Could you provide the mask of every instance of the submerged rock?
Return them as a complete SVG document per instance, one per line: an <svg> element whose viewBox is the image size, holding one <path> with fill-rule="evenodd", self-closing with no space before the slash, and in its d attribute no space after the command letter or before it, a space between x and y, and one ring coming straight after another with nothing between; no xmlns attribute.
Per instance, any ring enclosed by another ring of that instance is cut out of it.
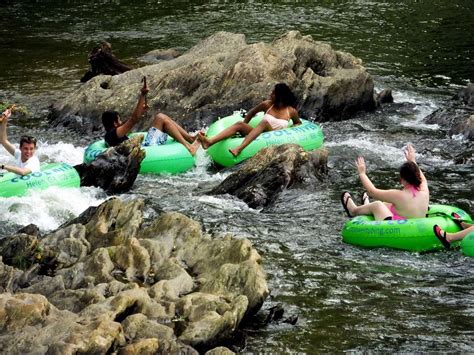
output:
<svg viewBox="0 0 474 355"><path fill-rule="evenodd" d="M443 107L437 110L425 118L425 122L431 124L436 123L451 136L456 135L461 135L466 139L470 141L474 140L474 83L472 83L462 90L450 100L445 103Z"/></svg>
<svg viewBox="0 0 474 355"><path fill-rule="evenodd" d="M120 112L123 118L129 117L136 103L143 75L147 77L149 86L148 103L154 110L164 111L188 129L197 129L208 125L219 116L226 116L239 109L248 109L267 97L276 82L285 82L294 90L299 102L298 110L303 118L314 118L321 121L347 119L357 110L372 109L375 105L373 80L362 65L362 61L349 53L333 50L329 44L316 41L310 36L304 36L296 31L291 31L272 42L247 44L244 35L224 32L218 32L200 42L179 57L143 67L116 76L102 75L95 77L62 100L54 104L51 117L55 125L70 127L85 133L102 129L99 117L103 111L112 109ZM143 120L135 129L140 130L149 124Z"/></svg>
<svg viewBox="0 0 474 355"><path fill-rule="evenodd" d="M392 103L395 101L394 100L391 89L385 89L381 91L377 93L376 92L374 99L377 107L381 106L383 104L388 103Z"/></svg>
<svg viewBox="0 0 474 355"><path fill-rule="evenodd" d="M153 64L157 63L161 61L171 60L177 58L183 53L178 50L179 49L172 48L168 48L170 49L157 49L149 52L144 55L141 59L143 61L147 63Z"/></svg>
<svg viewBox="0 0 474 355"><path fill-rule="evenodd" d="M474 113L467 118L459 122L452 127L449 132L452 135L461 135L466 139L473 141L474 139Z"/></svg>
<svg viewBox="0 0 474 355"><path fill-rule="evenodd" d="M320 182L327 173L327 159L328 155L326 150L322 149L306 152L298 145L294 144L285 144L277 146L271 146L261 150L255 156L244 162L238 170L230 175L219 185L211 191L211 194L228 194L233 195L244 201L252 208L263 207L272 203L281 191L299 183L311 184Z"/></svg>
<svg viewBox="0 0 474 355"><path fill-rule="evenodd" d="M81 186L95 186L104 189L107 193L114 194L126 192L132 188L140 169L140 165L145 156L145 151L141 149L141 143L143 140L143 135L136 135L117 146L109 148L90 163L83 163L74 167L79 173L81 180Z"/></svg>
<svg viewBox="0 0 474 355"><path fill-rule="evenodd" d="M247 239L236 239L229 235L212 236L203 234L200 224L179 213L165 213L147 226L143 226L143 201L137 200L126 202L113 198L58 230L43 237L21 234L24 242L3 243L2 251L8 250L12 254L14 245L23 245L25 251L47 250L51 260L49 273L37 267L41 262L33 258L28 267L23 270L16 268L14 254L0 262L0 334L3 352L15 354L31 352L40 353L182 353L197 354L196 348L204 352L235 331L244 317L256 311L269 294L259 255ZM218 348L210 353L230 353L228 349Z"/></svg>

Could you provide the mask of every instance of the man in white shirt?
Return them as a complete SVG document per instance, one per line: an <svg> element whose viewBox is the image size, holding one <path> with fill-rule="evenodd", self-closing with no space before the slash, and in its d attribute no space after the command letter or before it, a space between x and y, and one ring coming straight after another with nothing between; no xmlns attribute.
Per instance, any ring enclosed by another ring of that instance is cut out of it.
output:
<svg viewBox="0 0 474 355"><path fill-rule="evenodd" d="M0 168L23 176L31 173L40 171L40 163L38 158L34 155L36 148L36 138L29 136L22 136L20 139L20 146L18 150L8 141L7 132L7 124L8 120L11 115L11 109L6 109L0 117L0 142L9 153L15 157L16 162L16 166L12 165L1 164Z"/></svg>

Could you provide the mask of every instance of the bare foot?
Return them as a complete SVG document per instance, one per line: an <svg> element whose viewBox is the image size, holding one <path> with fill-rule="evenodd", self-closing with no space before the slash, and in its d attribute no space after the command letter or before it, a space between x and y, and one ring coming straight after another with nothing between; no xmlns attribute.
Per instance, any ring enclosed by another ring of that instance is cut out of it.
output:
<svg viewBox="0 0 474 355"><path fill-rule="evenodd" d="M207 150L209 148L210 144L209 140L208 139L202 132L198 132L197 138L200 142L203 148L203 149Z"/></svg>
<svg viewBox="0 0 474 355"><path fill-rule="evenodd" d="M188 149L192 156L193 154L193 157L196 153L200 145L200 143L197 139L193 144L189 145Z"/></svg>
<svg viewBox="0 0 474 355"><path fill-rule="evenodd" d="M353 216L353 210L357 207L354 202L350 193L346 191L346 193L345 191L341 197L342 202L343 200L343 205L346 210L346 211L350 218L351 217Z"/></svg>
<svg viewBox="0 0 474 355"><path fill-rule="evenodd" d="M368 192L363 191L365 192L362 195L362 205L366 205L370 203L369 197L367 193Z"/></svg>
<svg viewBox="0 0 474 355"><path fill-rule="evenodd" d="M187 140L191 143L192 143L197 139L198 139L199 134L204 135L204 133L201 129L200 131L197 131L199 132L193 135L189 135L189 140Z"/></svg>
<svg viewBox="0 0 474 355"><path fill-rule="evenodd" d="M237 157L240 153L241 152L237 149L239 148L235 148L233 149L229 149L229 152L235 157Z"/></svg>

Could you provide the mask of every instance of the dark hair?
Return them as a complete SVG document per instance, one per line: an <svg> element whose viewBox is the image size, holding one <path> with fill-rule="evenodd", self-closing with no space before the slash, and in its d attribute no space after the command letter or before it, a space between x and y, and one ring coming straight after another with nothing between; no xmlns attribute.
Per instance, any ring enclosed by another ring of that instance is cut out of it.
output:
<svg viewBox="0 0 474 355"><path fill-rule="evenodd" d="M400 168L400 177L402 178L411 185L417 188L419 188L421 184L422 180L421 179L421 173L419 168L417 164L413 162L405 162Z"/></svg>
<svg viewBox="0 0 474 355"><path fill-rule="evenodd" d="M105 130L108 131L114 128L114 123L118 121L119 117L119 113L116 111L105 111L102 115L102 122Z"/></svg>
<svg viewBox="0 0 474 355"><path fill-rule="evenodd" d="M284 83L279 83L277 84L276 84L273 91L275 99L274 98L274 103L277 107L286 106L290 106L296 108L297 102L295 95L293 93L289 87Z"/></svg>
<svg viewBox="0 0 474 355"><path fill-rule="evenodd" d="M33 144L36 149L36 147L37 141L35 137L31 136L27 136L25 135L20 137L20 148L21 148L23 144Z"/></svg>

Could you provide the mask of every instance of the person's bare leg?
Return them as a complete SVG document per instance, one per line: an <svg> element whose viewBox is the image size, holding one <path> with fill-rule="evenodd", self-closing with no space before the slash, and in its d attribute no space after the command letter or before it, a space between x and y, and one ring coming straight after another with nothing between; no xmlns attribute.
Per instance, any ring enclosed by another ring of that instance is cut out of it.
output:
<svg viewBox="0 0 474 355"><path fill-rule="evenodd" d="M388 207L383 202L379 201L375 201L364 205L358 206L355 204L352 198L349 198L347 202L347 206L351 215L355 216L362 215L373 215L376 220L384 220L388 217L393 215L392 214Z"/></svg>
<svg viewBox="0 0 474 355"><path fill-rule="evenodd" d="M193 136L188 133L183 127L178 124L172 119L170 117L163 113L158 113L155 118L154 123L153 121L153 126L159 129L155 124L155 123L159 125L160 123L158 122L162 122L166 121L170 124L173 124L187 142L192 143L196 140L197 136L197 135Z"/></svg>
<svg viewBox="0 0 474 355"><path fill-rule="evenodd" d="M212 145L222 140L230 137L238 133L245 135L249 134L249 133L253 128L249 125L243 122L238 122L225 129L221 132L212 138L208 138L201 133L198 133L198 138L202 145L204 149L208 149Z"/></svg>
<svg viewBox="0 0 474 355"><path fill-rule="evenodd" d="M260 135L262 132L266 131L270 131L273 129L270 125L266 120L262 120L258 125L247 134L244 140L238 147L231 149L229 149L230 153L235 157L239 155L241 151Z"/></svg>
<svg viewBox="0 0 474 355"><path fill-rule="evenodd" d="M195 155L199 147L199 141L195 141L192 145L184 138L176 124L170 119L163 116L167 115L158 114L153 122L153 126L162 131L168 134L180 143L184 145L187 150L192 154L190 155Z"/></svg>
<svg viewBox="0 0 474 355"><path fill-rule="evenodd" d="M446 233L446 239L450 242L463 239L465 236L472 232L474 232L474 225L469 225L469 226L461 231L454 233ZM467 222L466 225L468 225Z"/></svg>

